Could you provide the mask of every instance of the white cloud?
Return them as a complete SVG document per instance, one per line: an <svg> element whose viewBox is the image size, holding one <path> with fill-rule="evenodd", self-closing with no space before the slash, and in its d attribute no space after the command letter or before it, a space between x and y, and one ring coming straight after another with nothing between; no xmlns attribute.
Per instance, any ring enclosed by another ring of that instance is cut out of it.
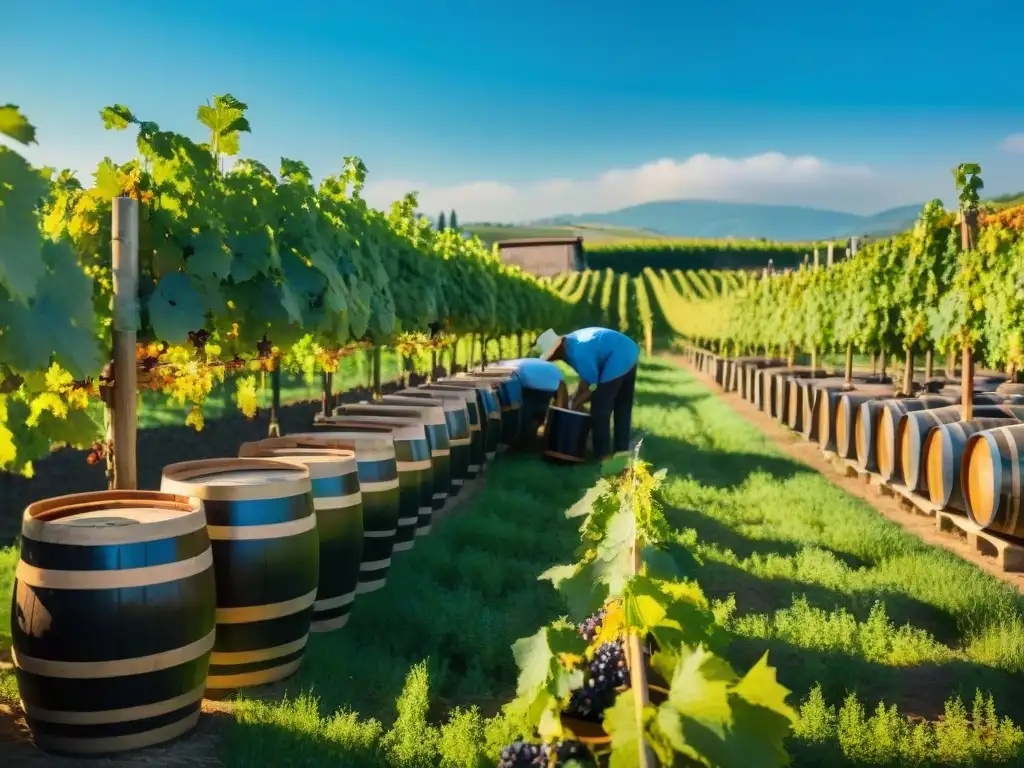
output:
<svg viewBox="0 0 1024 768"><path fill-rule="evenodd" d="M1015 133L1008 136L1004 139L1000 146L1004 151L1012 153L1024 153L1024 132L1020 133Z"/></svg>
<svg viewBox="0 0 1024 768"><path fill-rule="evenodd" d="M411 190L419 191L420 209L427 213L455 208L461 221L522 221L569 213L599 213L658 200L693 199L802 205L870 213L906 201L906 189L894 189L891 178L887 181L865 166L834 164L812 156L787 156L775 151L745 158L717 157L701 153L682 160L666 158L631 168L611 169L591 179L555 178L517 186L497 181L478 181L449 186L437 186L410 180L369 180L365 194L372 205L382 206Z"/></svg>

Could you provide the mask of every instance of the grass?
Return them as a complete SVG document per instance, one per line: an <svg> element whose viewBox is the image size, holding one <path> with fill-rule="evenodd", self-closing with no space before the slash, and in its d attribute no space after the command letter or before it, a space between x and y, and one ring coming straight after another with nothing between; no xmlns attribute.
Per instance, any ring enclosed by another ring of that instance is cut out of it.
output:
<svg viewBox="0 0 1024 768"><path fill-rule="evenodd" d="M928 547L819 475L782 455L766 438L688 374L659 361L645 363L639 376L635 427L646 432L643 457L670 472L663 490L667 516L677 528L696 530L703 563L700 582L730 640L728 655L738 669L746 669L766 650L802 715L788 746L797 766L1022 764L1024 733L1009 720L1024 722L1021 674L1024 670L1024 601L1016 590L943 550ZM482 768L516 729L498 710L512 696L517 672L509 645L562 612L559 597L536 576L551 564L568 561L577 533L561 514L595 478L593 468L552 468L531 457L509 456L494 464L480 495L395 563L387 589L358 600L349 627L335 634L312 636L303 670L270 699L240 699L220 745L225 765ZM0 587L8 587L14 561L12 552L0 553ZM14 688L0 676L0 699Z"/></svg>
<svg viewBox="0 0 1024 768"><path fill-rule="evenodd" d="M649 231L596 224L584 224L540 226L480 223L466 225L464 229L489 244L503 240L530 238L550 238L583 237L585 243L603 242L608 243L639 240L664 240L664 236Z"/></svg>

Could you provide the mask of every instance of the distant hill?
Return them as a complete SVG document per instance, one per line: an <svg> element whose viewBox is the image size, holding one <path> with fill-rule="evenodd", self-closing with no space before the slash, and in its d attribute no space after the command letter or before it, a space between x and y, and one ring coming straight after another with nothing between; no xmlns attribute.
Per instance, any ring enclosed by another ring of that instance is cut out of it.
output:
<svg viewBox="0 0 1024 768"><path fill-rule="evenodd" d="M708 239L736 238L741 239L763 238L774 241L800 241L841 238L857 235L883 235L905 230L912 225L924 204L907 205L866 216L842 212L795 206L750 204L694 200L682 200L646 203L602 214L566 214L536 221L526 225L531 228L543 228L598 225L645 231L648 236Z"/></svg>
<svg viewBox="0 0 1024 768"><path fill-rule="evenodd" d="M663 238L660 234L647 231L609 226L600 224L582 225L562 225L556 224L534 225L527 224L523 225L479 223L471 223L461 227L465 232L478 236L486 243L490 244L498 241L523 238L551 238L582 237L588 242L608 242Z"/></svg>

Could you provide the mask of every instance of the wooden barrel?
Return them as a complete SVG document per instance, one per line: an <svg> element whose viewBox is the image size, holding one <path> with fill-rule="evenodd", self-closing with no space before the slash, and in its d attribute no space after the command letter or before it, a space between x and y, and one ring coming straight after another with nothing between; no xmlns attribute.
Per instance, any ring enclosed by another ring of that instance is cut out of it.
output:
<svg viewBox="0 0 1024 768"><path fill-rule="evenodd" d="M839 441L840 408L844 395L851 394L873 395L881 397L891 397L893 393L893 385L866 383L861 380L854 380L853 388L847 389L844 383L838 385L830 384L820 386L815 390L813 407L811 418L817 425L812 439L816 440L821 448L839 454ZM845 444L850 431L848 427L844 425L843 443ZM821 380L831 382L835 380Z"/></svg>
<svg viewBox="0 0 1024 768"><path fill-rule="evenodd" d="M896 414L955 404L955 399L933 396L924 398L898 397L879 399L869 399L861 403L855 436L857 462L861 469L871 472L879 472L882 466L891 461L895 448L895 422L890 419L883 419L883 414L890 409ZM911 404L905 407L897 405L905 401ZM883 455L879 456L879 446L881 446ZM885 429L885 438L879 435Z"/></svg>
<svg viewBox="0 0 1024 768"><path fill-rule="evenodd" d="M458 373L456 378L467 377L493 378L499 382L498 393L501 410L502 427L500 439L504 445L513 445L519 436L522 425L523 384L521 378L515 370L510 368L501 368L499 362L498 367L470 373Z"/></svg>
<svg viewBox="0 0 1024 768"><path fill-rule="evenodd" d="M924 396L926 397L905 398L879 401L880 405L876 416L874 435L878 471L883 480L900 482L902 478L899 462L897 439L897 429L901 418L908 413L934 409L958 404L961 400L944 396ZM982 406L999 403L1002 398L996 395L979 393L974 400L977 405ZM997 416L1002 414L994 413L979 413L979 416Z"/></svg>
<svg viewBox="0 0 1024 768"><path fill-rule="evenodd" d="M406 551L413 548L419 529L429 532L432 521L433 480L430 445L423 425L418 419L402 419L379 415L337 415L326 417L318 416L314 422L314 429L341 430L360 432L380 432L386 429L392 434L396 458L400 493L400 505L397 532L393 551Z"/></svg>
<svg viewBox="0 0 1024 768"><path fill-rule="evenodd" d="M590 414L558 407L552 405L548 410L545 426L545 457L571 462L581 462L585 459L588 439L591 426Z"/></svg>
<svg viewBox="0 0 1024 768"><path fill-rule="evenodd" d="M70 495L35 502L25 509L21 530L20 558L14 574L11 620L13 666L27 722L37 745L49 751L83 755L112 753L159 744L183 735L197 724L215 638L216 598L212 554L200 499L148 491L105 491Z"/></svg>
<svg viewBox="0 0 1024 768"><path fill-rule="evenodd" d="M929 433L940 424L947 424L958 421L962 418L962 407L958 405L903 414L896 427L896 463L891 480L904 484L909 490L924 493L927 488L923 463L925 454L924 447ZM1024 407L1000 405L981 405L973 409L973 415L978 418L1006 418L1020 420L1024 415Z"/></svg>
<svg viewBox="0 0 1024 768"><path fill-rule="evenodd" d="M363 507L363 550L357 595L377 591L386 585L397 532L400 507L400 487L393 435L389 432L379 433L338 429L296 434L262 440L258 444L280 447L338 448L355 452ZM242 444L243 451L255 444Z"/></svg>
<svg viewBox="0 0 1024 768"><path fill-rule="evenodd" d="M386 404L403 405L430 405L443 407L448 430L451 455L451 496L457 495L469 478L469 470L473 432L471 427L468 403L464 394L453 392L427 392L415 389L406 389L397 394L383 396L381 401Z"/></svg>
<svg viewBox="0 0 1024 768"><path fill-rule="evenodd" d="M401 406L379 402L363 402L356 404L345 404L334 409L334 415L379 415L390 417L418 419L423 425L431 453L431 459L433 487L431 502L432 510L441 510L451 493L452 474L451 467L451 448L443 407L430 405ZM426 535L431 531L418 528L417 535Z"/></svg>
<svg viewBox="0 0 1024 768"><path fill-rule="evenodd" d="M435 384L440 388L448 385L464 388L472 387L478 392L478 405L482 418L482 432L488 461L493 461L500 443L503 427L500 392L499 394L500 383L494 379L462 377L439 379ZM429 390L432 385L424 385L420 388Z"/></svg>
<svg viewBox="0 0 1024 768"><path fill-rule="evenodd" d="M1019 423L1015 418L980 418L965 422L959 421L938 425L929 431L925 443L921 468L929 499L938 506L966 513L967 509L961 486L962 460L968 437L979 432Z"/></svg>
<svg viewBox="0 0 1024 768"><path fill-rule="evenodd" d="M979 432L969 437L964 452L961 469L961 488L970 518L984 529L1016 537L1024 536L1024 519L1021 514L1021 459L1024 454L1024 424L1013 424Z"/></svg>
<svg viewBox="0 0 1024 768"><path fill-rule="evenodd" d="M211 658L206 689L223 692L282 680L298 670L305 652L319 579L319 545L309 469L297 463L261 458L227 458L181 462L163 468L161 491L202 498L212 550L216 588L216 638Z"/></svg>
<svg viewBox="0 0 1024 768"><path fill-rule="evenodd" d="M486 472L487 462L494 460L501 432L501 422L500 409L493 389L490 384L483 384L468 380L461 381L449 380L447 381L419 386L420 390L430 392L437 391L462 392L471 396L476 407L478 417L479 435L473 439L473 463L479 467L478 472ZM479 448L475 445L479 441Z"/></svg>
<svg viewBox="0 0 1024 768"><path fill-rule="evenodd" d="M364 539L362 496L359 483L355 451L340 449L261 446L259 442L244 444L244 457L281 459L302 464L309 469L319 544L319 576L310 629L314 633L335 631L342 628L348 621L358 586Z"/></svg>

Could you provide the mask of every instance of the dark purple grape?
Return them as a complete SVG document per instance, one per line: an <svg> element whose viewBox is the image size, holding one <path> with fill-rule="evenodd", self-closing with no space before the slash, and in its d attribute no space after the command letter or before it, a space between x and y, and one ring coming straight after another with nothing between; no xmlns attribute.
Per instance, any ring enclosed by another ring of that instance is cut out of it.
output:
<svg viewBox="0 0 1024 768"><path fill-rule="evenodd" d="M517 741L502 749L496 768L548 768L552 765L558 766L574 759L586 765L594 765L593 757L586 746L579 742L573 741L558 742L557 744L539 744L521 741ZM556 758L552 764L552 755Z"/></svg>
<svg viewBox="0 0 1024 768"><path fill-rule="evenodd" d="M589 643L593 641L597 634L607 614L607 610L603 608L599 612L586 619L578 628L580 635Z"/></svg>
<svg viewBox="0 0 1024 768"><path fill-rule="evenodd" d="M620 640L601 644L588 666L586 679L583 686L572 693L565 713L585 720L599 722L605 710L614 704L617 690L629 686L630 678L626 662L623 642Z"/></svg>

